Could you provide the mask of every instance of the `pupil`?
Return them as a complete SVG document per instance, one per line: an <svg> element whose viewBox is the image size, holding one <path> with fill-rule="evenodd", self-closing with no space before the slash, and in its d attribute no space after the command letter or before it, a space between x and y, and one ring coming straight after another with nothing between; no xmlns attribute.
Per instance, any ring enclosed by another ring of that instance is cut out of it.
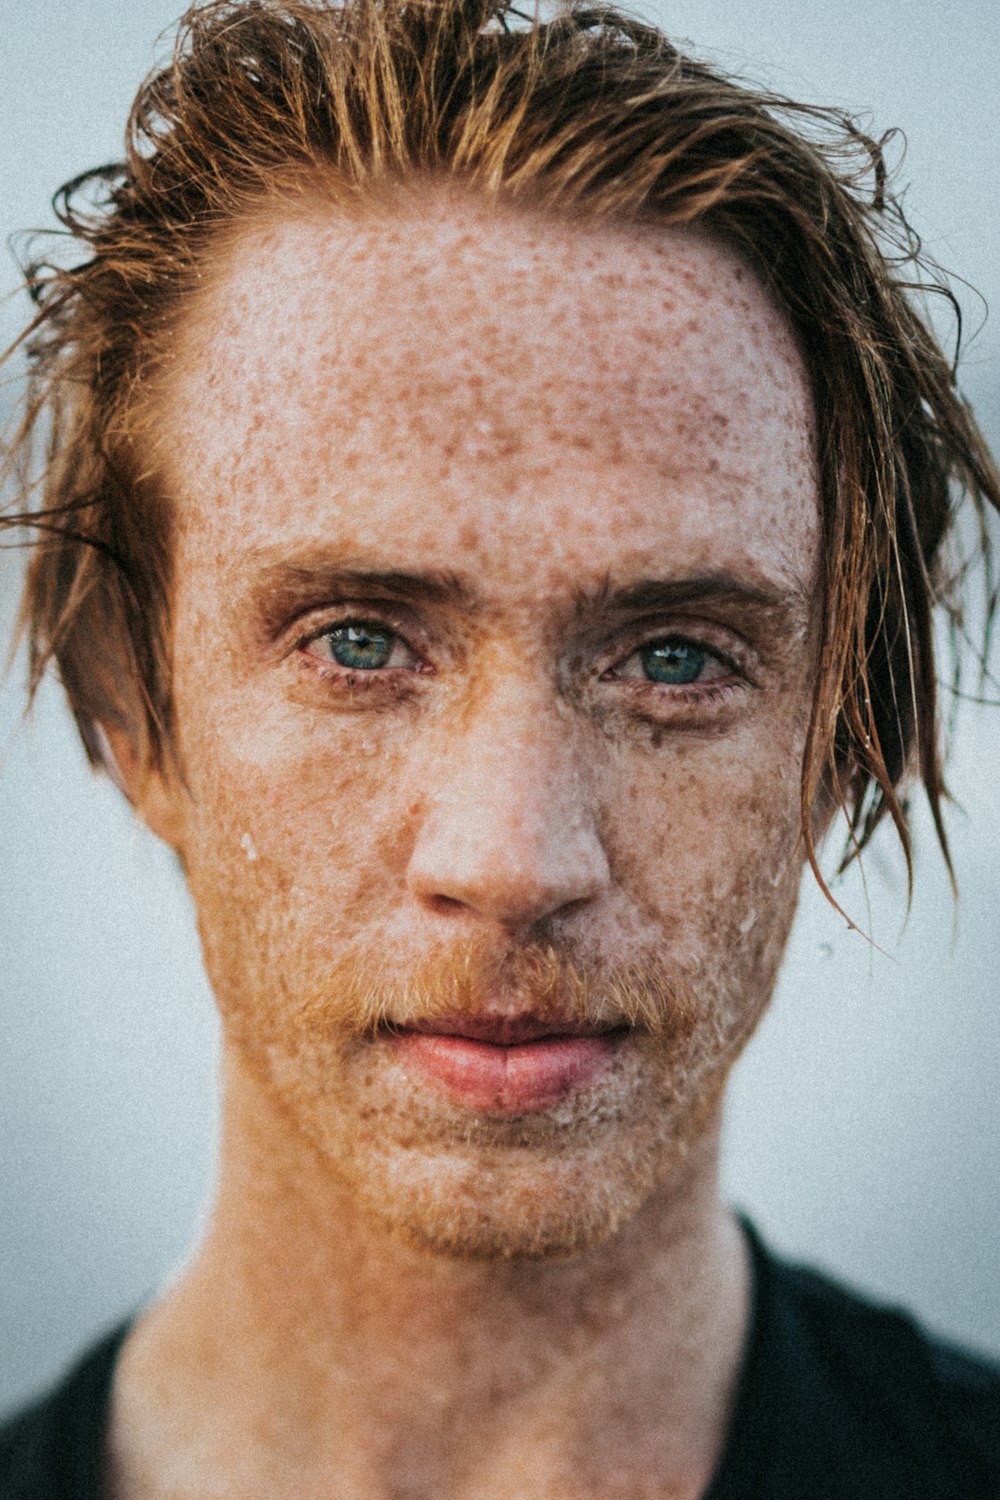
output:
<svg viewBox="0 0 1000 1500"><path fill-rule="evenodd" d="M337 664L348 669L367 670L378 668L385 665L391 653L392 639L390 632L361 625L349 624L336 627L329 634L331 653Z"/></svg>
<svg viewBox="0 0 1000 1500"><path fill-rule="evenodd" d="M640 653L644 671L650 680L673 685L684 685L694 682L703 670L707 653L701 648L682 642L659 641L651 643L644 647Z"/></svg>

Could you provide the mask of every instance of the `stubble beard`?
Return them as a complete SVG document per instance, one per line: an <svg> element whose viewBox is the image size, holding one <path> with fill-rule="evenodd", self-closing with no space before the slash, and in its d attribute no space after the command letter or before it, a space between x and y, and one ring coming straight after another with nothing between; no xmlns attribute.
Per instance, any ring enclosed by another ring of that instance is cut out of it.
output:
<svg viewBox="0 0 1000 1500"><path fill-rule="evenodd" d="M303 1140L321 1174L330 1174L348 1211L416 1251L481 1262L568 1258L611 1238L662 1185L681 1181L691 1147L714 1128L726 1076L751 1027L737 1023L730 1006L654 960L623 966L582 964L552 944L515 947L505 953L468 943L435 955L397 981L378 973L364 956L347 957L313 994L287 995L281 1021L262 1047L262 1036L229 1035L290 1128ZM628 1028L624 1044L601 1079L545 1109L511 1117L469 1111L422 1084L404 1085L384 1043L386 1028L444 1016L480 1014L487 994L520 1013Z"/></svg>

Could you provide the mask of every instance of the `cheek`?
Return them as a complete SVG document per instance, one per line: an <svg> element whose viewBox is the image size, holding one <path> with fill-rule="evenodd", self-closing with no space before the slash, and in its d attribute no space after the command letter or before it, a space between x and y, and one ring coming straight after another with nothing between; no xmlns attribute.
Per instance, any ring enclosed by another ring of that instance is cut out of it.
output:
<svg viewBox="0 0 1000 1500"><path fill-rule="evenodd" d="M395 907L413 839L408 751L384 743L372 727L335 737L331 724L282 732L261 724L237 723L217 714L215 733L184 746L191 797L183 852L209 974L224 1009L264 1001L285 975L290 986L329 966L360 929L376 937ZM373 753L358 749L371 742Z"/></svg>
<svg viewBox="0 0 1000 1500"><path fill-rule="evenodd" d="M609 856L618 882L630 893L638 910L668 941L675 960L700 984L714 974L757 974L763 986L773 977L795 908L800 872L799 758L794 752L779 760L772 752L702 744L684 748L674 744L667 756L648 758L619 779L620 792L609 832Z"/></svg>

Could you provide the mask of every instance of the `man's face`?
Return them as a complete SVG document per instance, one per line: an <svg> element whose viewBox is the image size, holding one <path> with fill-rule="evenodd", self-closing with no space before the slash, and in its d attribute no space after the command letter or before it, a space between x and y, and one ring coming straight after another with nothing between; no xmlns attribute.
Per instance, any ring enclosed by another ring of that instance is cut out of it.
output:
<svg viewBox="0 0 1000 1500"><path fill-rule="evenodd" d="M786 321L736 254L706 237L652 228L571 226L431 190L422 206L350 221L320 203L245 227L189 315L163 393L161 463L176 512L174 659L177 734L187 789L163 788L160 820L183 855L230 1053L295 1137L369 1216L418 1245L479 1256L561 1254L603 1238L671 1180L689 1146L714 1131L721 1082L769 998L792 917L800 867L799 775L815 668L819 520L811 402L804 366Z"/></svg>

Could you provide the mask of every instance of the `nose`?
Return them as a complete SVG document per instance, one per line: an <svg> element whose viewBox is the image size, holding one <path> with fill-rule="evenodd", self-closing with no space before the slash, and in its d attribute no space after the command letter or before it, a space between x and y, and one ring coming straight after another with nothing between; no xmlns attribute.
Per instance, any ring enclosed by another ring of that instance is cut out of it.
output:
<svg viewBox="0 0 1000 1500"><path fill-rule="evenodd" d="M451 904L512 929L528 927L571 905L593 900L609 885L609 868L569 727L551 702L512 705L508 694L467 724L461 736L450 739L437 761L442 775L429 793L408 868L408 887L420 901L442 911Z"/></svg>

